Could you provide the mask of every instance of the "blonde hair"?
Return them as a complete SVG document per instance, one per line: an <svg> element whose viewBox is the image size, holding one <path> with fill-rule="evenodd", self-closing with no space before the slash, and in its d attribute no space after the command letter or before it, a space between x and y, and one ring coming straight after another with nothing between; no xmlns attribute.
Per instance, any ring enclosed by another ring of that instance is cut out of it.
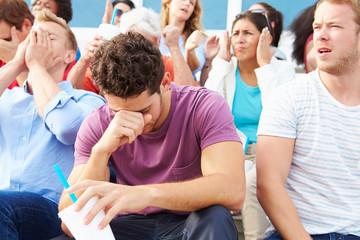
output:
<svg viewBox="0 0 360 240"><path fill-rule="evenodd" d="M355 18L354 20L359 26L360 24L360 0L320 0L316 5L316 10L320 4L326 1L331 3L348 4L351 6L355 14Z"/></svg>
<svg viewBox="0 0 360 240"><path fill-rule="evenodd" d="M78 51L77 50L77 44L76 39L74 34L64 19L61 18L46 10L43 10L37 14L35 20L35 25L40 23L49 22L53 22L61 26L65 31L66 36L68 41L65 44L66 47L70 50Z"/></svg>
<svg viewBox="0 0 360 240"><path fill-rule="evenodd" d="M200 21L202 16L202 9L201 5L200 0L196 0L196 2L193 13L192 14L189 19L185 22L185 26L183 32L184 39L184 43L185 43L187 39L193 31L198 30L200 30L202 33L204 29L203 26ZM167 5L173 0L163 0L162 3L162 7L160 15L161 21L161 27L162 29L166 27L169 23L169 8Z"/></svg>

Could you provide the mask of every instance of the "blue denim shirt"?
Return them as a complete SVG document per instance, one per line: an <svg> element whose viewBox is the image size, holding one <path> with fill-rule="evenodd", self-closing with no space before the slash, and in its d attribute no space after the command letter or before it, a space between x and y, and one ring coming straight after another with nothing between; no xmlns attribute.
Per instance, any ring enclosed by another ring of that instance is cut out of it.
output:
<svg viewBox="0 0 360 240"><path fill-rule="evenodd" d="M23 88L16 87L12 90L5 90L0 99L0 189L4 190L19 191L25 191L37 193L57 203L63 190L63 186L53 167L57 163L67 178L73 166L74 158L74 145L77 133L80 126L85 117L94 109L104 104L105 100L101 97L93 93L82 90L73 89L70 81L65 81L58 84L64 91L59 92L47 105L42 118L38 114L34 100L34 96L27 91L26 83Z"/></svg>

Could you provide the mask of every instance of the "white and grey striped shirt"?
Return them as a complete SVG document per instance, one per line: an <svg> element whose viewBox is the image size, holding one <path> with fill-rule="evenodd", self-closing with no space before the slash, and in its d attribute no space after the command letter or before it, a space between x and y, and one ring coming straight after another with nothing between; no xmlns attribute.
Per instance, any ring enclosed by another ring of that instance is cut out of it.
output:
<svg viewBox="0 0 360 240"><path fill-rule="evenodd" d="M272 101L263 109L258 130L258 135L269 135L296 139L291 167L285 186L298 212L302 223L309 234L320 234L334 232L345 234L352 234L360 236L360 106L346 106L337 101L328 91L321 81L317 70L303 77L286 85L273 95ZM270 231L275 231L272 226Z"/></svg>

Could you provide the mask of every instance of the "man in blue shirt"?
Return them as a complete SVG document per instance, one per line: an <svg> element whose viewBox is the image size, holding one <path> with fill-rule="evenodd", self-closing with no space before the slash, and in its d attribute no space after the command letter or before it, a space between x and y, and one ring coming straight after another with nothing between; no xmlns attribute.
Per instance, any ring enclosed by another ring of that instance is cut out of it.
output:
<svg viewBox="0 0 360 240"><path fill-rule="evenodd" d="M35 27L28 36L19 46L14 59L0 69L0 190L0 239L48 239L61 234L60 222L57 216L58 201L62 191L63 187L52 166L58 163L66 178L72 169L74 158L74 144L77 132L84 118L95 108L106 102L100 96L81 90L73 89L70 82L62 80L65 69L75 58L77 46L75 38L65 21L48 12L44 11L36 17ZM28 78L25 82L24 87L16 87L12 90L6 89L14 78L24 71L29 71Z"/></svg>

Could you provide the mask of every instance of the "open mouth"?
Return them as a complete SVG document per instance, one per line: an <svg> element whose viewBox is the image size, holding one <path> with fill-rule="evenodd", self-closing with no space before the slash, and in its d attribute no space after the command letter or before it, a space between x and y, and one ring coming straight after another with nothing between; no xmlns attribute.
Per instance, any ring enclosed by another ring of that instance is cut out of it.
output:
<svg viewBox="0 0 360 240"><path fill-rule="evenodd" d="M181 9L181 11L185 12L183 13L188 13L188 10L186 9Z"/></svg>
<svg viewBox="0 0 360 240"><path fill-rule="evenodd" d="M319 48L318 51L320 54L329 53L331 52L331 50L327 48Z"/></svg>

